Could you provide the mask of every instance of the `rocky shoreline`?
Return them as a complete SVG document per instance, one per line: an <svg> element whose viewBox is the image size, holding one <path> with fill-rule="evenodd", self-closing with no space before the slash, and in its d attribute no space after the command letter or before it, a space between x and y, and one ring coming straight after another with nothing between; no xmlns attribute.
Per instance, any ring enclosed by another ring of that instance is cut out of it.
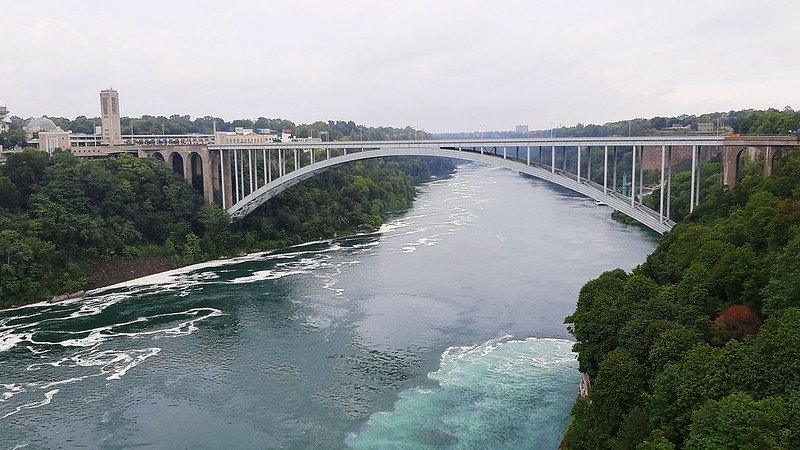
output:
<svg viewBox="0 0 800 450"><path fill-rule="evenodd" d="M90 274L87 290L95 289L112 285L163 272L179 267L167 257L154 255L146 255L144 256L132 259L117 258L110 260L101 262L95 265L88 270Z"/></svg>

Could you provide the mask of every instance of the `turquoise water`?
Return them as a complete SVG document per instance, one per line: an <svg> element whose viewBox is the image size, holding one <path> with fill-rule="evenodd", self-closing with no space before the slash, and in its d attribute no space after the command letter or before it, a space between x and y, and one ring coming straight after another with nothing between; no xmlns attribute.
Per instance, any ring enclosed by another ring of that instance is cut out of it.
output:
<svg viewBox="0 0 800 450"><path fill-rule="evenodd" d="M565 401L575 396L575 387L579 380L576 361L571 350L572 342L567 340L530 338L523 340L515 340L505 337L474 346L448 348L442 356L439 370L428 375L440 385L434 388L413 388L402 392L392 412L372 414L363 430L348 437L347 444L354 448L557 448L561 437L555 430L562 430L569 417L569 409L565 407Z"/></svg>
<svg viewBox="0 0 800 450"><path fill-rule="evenodd" d="M91 293L81 301L37 305L0 312L0 448L556 448L578 389L577 366L562 319L573 311L578 290L588 279L614 267L634 268L656 245L652 234L609 220L610 211L588 200L506 171L465 164L451 179L435 181L424 186L412 209L391 219L379 233L321 242L194 267L189 270Z"/></svg>

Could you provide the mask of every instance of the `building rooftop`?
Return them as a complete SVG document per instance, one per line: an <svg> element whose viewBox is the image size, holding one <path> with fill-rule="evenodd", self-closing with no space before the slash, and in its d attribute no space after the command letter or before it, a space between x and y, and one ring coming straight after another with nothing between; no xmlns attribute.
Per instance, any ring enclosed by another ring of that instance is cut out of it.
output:
<svg viewBox="0 0 800 450"><path fill-rule="evenodd" d="M42 117L32 119L28 121L24 128L26 132L30 133L44 131L62 131L53 121L46 117L42 116Z"/></svg>

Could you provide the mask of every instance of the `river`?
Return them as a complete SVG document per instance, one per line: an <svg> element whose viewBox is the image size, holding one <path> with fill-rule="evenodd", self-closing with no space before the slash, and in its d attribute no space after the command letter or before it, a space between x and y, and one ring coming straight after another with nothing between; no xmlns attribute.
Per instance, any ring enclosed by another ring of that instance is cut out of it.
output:
<svg viewBox="0 0 800 450"><path fill-rule="evenodd" d="M654 249L657 238L647 231L611 221L609 209L557 187L504 170L464 163L452 177L423 185L412 209L391 219L378 233L321 242L207 264L110 289L95 291L82 300L0 311L0 447L5 448L511 448L555 448L563 434L580 379L563 318L573 311L579 289L587 280L615 267L632 269Z"/></svg>

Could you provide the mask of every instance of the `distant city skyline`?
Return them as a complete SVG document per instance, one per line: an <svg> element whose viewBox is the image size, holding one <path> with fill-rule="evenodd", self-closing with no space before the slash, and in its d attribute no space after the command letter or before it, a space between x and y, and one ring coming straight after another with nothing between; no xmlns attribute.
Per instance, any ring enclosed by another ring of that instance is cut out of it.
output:
<svg viewBox="0 0 800 450"><path fill-rule="evenodd" d="M0 6L0 27L5 31L0 46L2 66L0 96L13 116L100 116L96 92L111 87L119 91L122 116L188 114L194 117L213 115L229 120L262 116L308 123L320 120L349 120L369 126L410 126L430 132L509 130L522 123L532 130L608 121L755 108L800 107L800 60L794 57L800 31L794 23L800 3L786 0L754 4L742 0L697 2L677 1L668 5L621 1L600 7L588 0L563 3L512 1L501 2L461 1L383 3L362 1L265 3L250 1L185 3L145 0L134 5L93 0L77 4L50 0L34 0Z"/></svg>

